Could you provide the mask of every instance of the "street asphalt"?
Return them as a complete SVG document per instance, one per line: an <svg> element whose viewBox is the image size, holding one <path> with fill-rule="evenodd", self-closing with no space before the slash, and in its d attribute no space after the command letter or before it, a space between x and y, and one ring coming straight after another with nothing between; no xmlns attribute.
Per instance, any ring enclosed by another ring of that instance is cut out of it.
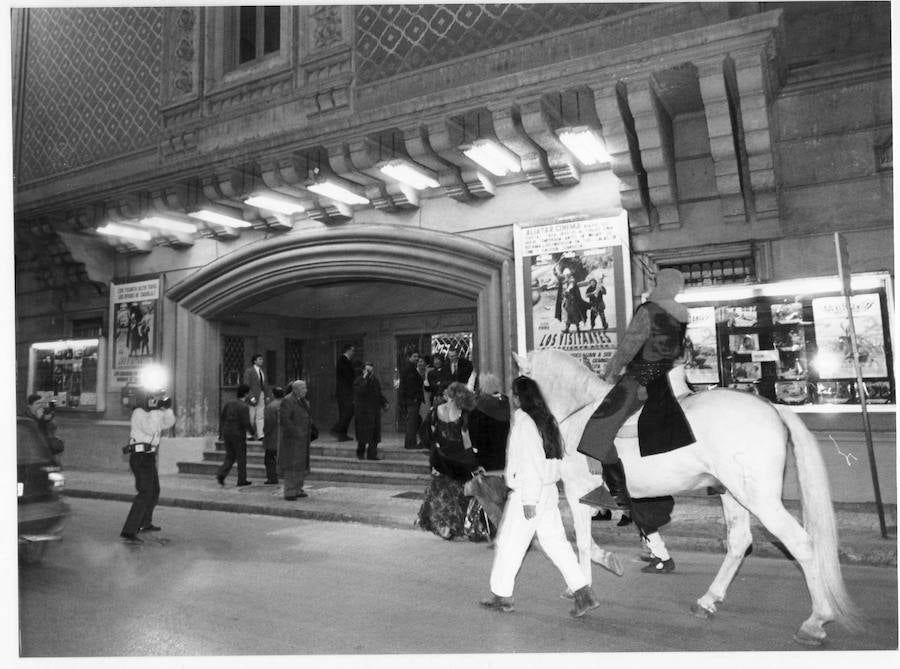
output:
<svg viewBox="0 0 900 669"><path fill-rule="evenodd" d="M260 479L245 487L235 487L233 474L221 488L213 476L170 474L160 476L161 492L159 505L240 513L359 523L412 530L424 490L409 485L401 486L308 481L304 487L310 496L293 501L284 500L281 485L265 485ZM897 528L896 505L888 505L885 510L887 537L882 537L877 509L871 504L837 504L836 509L841 563L893 567L897 566ZM670 549L724 553L725 526L718 497L703 495L677 496L671 523L661 530ZM131 472L106 472L66 469L66 494L75 497L128 501L136 494ZM639 545L637 533L633 525L618 527L619 512L614 512L612 520L592 522L594 538L600 546L636 550ZM770 557L786 557L776 540L753 519L753 554ZM570 514L564 501L560 507L571 536ZM799 504L786 503L788 511L800 518Z"/></svg>

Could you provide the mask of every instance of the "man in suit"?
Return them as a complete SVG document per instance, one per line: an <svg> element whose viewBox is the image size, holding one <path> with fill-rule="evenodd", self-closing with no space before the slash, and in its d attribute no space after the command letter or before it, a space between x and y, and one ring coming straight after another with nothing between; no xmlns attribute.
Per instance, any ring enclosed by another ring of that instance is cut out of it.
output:
<svg viewBox="0 0 900 669"><path fill-rule="evenodd" d="M374 363L366 362L364 366L363 374L354 381L355 427L357 443L357 459L379 460L384 459L377 454L377 447L381 440L381 413L388 408L388 402L383 395L380 382L374 371Z"/></svg>
<svg viewBox="0 0 900 669"><path fill-rule="evenodd" d="M337 437L338 441L347 441L352 439L348 434L349 424L354 414L354 382L356 374L352 362L355 349L354 345L346 345L336 362L336 396L339 414L337 421L331 431Z"/></svg>
<svg viewBox="0 0 900 669"><path fill-rule="evenodd" d="M459 347L453 347L448 352L448 357L444 367L445 372L444 383L445 388L454 382L459 382L464 384L468 384L473 371L473 366L470 361L460 356L460 351Z"/></svg>
<svg viewBox="0 0 900 669"><path fill-rule="evenodd" d="M245 486L251 483L247 478L247 450L246 437L248 432L252 432L254 428L250 420L249 406L247 401L249 388L245 383L237 387L237 397L225 403L220 416L219 427L220 437L224 442L226 453L225 458L217 473L216 478L220 486L224 486L225 479L236 461L238 477L237 486Z"/></svg>
<svg viewBox="0 0 900 669"><path fill-rule="evenodd" d="M427 380L431 396L431 405L433 406L444 402L443 393L446 387L444 384L445 380L444 360L443 355L436 352L433 356L433 367L427 372Z"/></svg>
<svg viewBox="0 0 900 669"><path fill-rule="evenodd" d="M408 359L400 373L399 396L401 404L405 411L405 431L404 448L409 449L417 449L417 433L420 419L419 408L424 400L424 381L417 369L419 355L418 351L410 351L408 355Z"/></svg>
<svg viewBox="0 0 900 669"><path fill-rule="evenodd" d="M264 463L266 471L266 484L278 484L277 465L277 454L280 448L281 438L280 413L280 406L285 393L283 388L275 386L272 390L273 399L266 405L264 413L264 423L265 435L262 440L264 449Z"/></svg>
<svg viewBox="0 0 900 669"><path fill-rule="evenodd" d="M259 354L254 354L251 359L253 364L245 370L243 377L243 384L249 387L248 401L251 424L255 425L255 436L258 440L264 437L264 410L268 396L265 373L262 368L263 364L263 356Z"/></svg>
<svg viewBox="0 0 900 669"><path fill-rule="evenodd" d="M291 392L282 401L280 409L280 423L282 431L280 449L278 453L278 472L283 479L284 484L283 495L285 500L294 500L309 496L303 489L304 481L310 470L310 447L314 427L312 422L310 405L307 399L308 388L305 381L298 380L291 383Z"/></svg>

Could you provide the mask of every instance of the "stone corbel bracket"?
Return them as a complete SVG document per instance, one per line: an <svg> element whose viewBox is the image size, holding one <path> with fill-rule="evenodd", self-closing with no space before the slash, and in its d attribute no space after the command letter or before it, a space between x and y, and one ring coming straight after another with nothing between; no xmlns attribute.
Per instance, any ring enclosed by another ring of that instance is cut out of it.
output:
<svg viewBox="0 0 900 669"><path fill-rule="evenodd" d="M556 136L555 129L562 125L562 120L551 101L553 96L542 95L539 97L524 101L521 105L521 116L523 129L545 153L548 165L552 173L553 185L570 186L580 183L580 172L574 158ZM534 185L542 187L539 183Z"/></svg>
<svg viewBox="0 0 900 669"><path fill-rule="evenodd" d="M307 152L295 152L287 155L268 157L260 161L260 174L265 185L274 190L280 190L291 189L295 192L303 188L309 177L309 157ZM323 223L330 224L345 222L352 218L352 210L347 206L341 203L331 202L321 198L311 196L303 202L308 217ZM323 148L318 150L317 160L322 161L322 155L326 155Z"/></svg>
<svg viewBox="0 0 900 669"><path fill-rule="evenodd" d="M444 193L448 196L460 202L489 198L494 195L494 184L468 161L458 148L457 139L461 136L461 132L453 132L453 121L442 118L409 128L405 132L407 149L415 159L435 171Z"/></svg>
<svg viewBox="0 0 900 669"><path fill-rule="evenodd" d="M362 169L354 162L350 144L346 142L339 142L326 146L329 162L331 167L337 175L354 183L358 183L363 187L365 195L376 209L391 212L401 211L401 207L395 204L387 189L384 180L375 177L372 170L366 171Z"/></svg>
<svg viewBox="0 0 900 669"><path fill-rule="evenodd" d="M349 142L350 160L357 170L374 179L382 181L382 174L377 166L381 158L377 139L369 136ZM420 200L418 191L388 180L383 180L386 200L378 202L370 198L376 208L388 211L400 211L418 209Z"/></svg>
<svg viewBox="0 0 900 669"><path fill-rule="evenodd" d="M648 195L658 217L657 222L660 229L679 228L681 224L677 202L677 187L672 138L671 120L654 90L652 76L641 76L627 81L627 101L634 121L635 131L640 140L640 150L641 162L646 172Z"/></svg>
<svg viewBox="0 0 900 669"><path fill-rule="evenodd" d="M493 126L498 139L519 157L523 172L530 183L540 189L552 188L557 185L554 179L552 169L549 164L546 151L526 133L523 125L520 107L516 104L509 105L504 103L497 105L488 105L488 109L492 116Z"/></svg>
<svg viewBox="0 0 900 669"><path fill-rule="evenodd" d="M615 87L594 90L595 106L602 129L606 148L611 158L611 166L613 173L619 180L619 193L622 206L628 213L629 227L633 232L648 232L651 228L651 216L645 196L642 192L641 179L644 175L635 133L633 127L629 127L620 107L620 91Z"/></svg>

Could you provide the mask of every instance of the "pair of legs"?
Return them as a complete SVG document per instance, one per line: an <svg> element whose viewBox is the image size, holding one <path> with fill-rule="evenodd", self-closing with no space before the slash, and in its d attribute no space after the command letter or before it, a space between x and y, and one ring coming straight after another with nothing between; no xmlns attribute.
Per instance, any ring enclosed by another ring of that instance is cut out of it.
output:
<svg viewBox="0 0 900 669"><path fill-rule="evenodd" d="M337 421L331 431L342 441L349 439L348 432L349 426L354 414L354 408L352 395L344 396L339 395L337 398L339 415Z"/></svg>
<svg viewBox="0 0 900 669"><path fill-rule="evenodd" d="M377 452L378 443L362 442L357 441L357 445L356 454L358 459L364 459L375 460L379 459Z"/></svg>
<svg viewBox="0 0 900 669"><path fill-rule="evenodd" d="M135 478L135 484L137 492L121 532L121 536L134 537L140 530L152 526L152 515L159 498L160 490L156 457L156 453L131 453L129 460L130 468Z"/></svg>
<svg viewBox="0 0 900 669"><path fill-rule="evenodd" d="M217 478L221 484L229 473L233 465L237 462L238 484L242 484L247 482L247 449L245 435L224 435L224 442L226 453L224 461L217 474Z"/></svg>
<svg viewBox="0 0 900 669"><path fill-rule="evenodd" d="M264 421L265 399L264 395L261 394L257 399L257 404L249 406L250 418L251 424L255 425L255 438L261 440L264 435Z"/></svg>
<svg viewBox="0 0 900 669"><path fill-rule="evenodd" d="M264 455L264 462L266 473L266 483L278 483L277 466L277 450L271 449L266 449Z"/></svg>
<svg viewBox="0 0 900 669"><path fill-rule="evenodd" d="M417 435L421 419L419 413L419 407L420 403L417 401L411 402L407 401L404 405L406 410L404 448L407 449L414 449L418 448Z"/></svg>
<svg viewBox="0 0 900 669"><path fill-rule="evenodd" d="M575 554L566 536L559 509L557 486L553 485L544 485L534 518L525 519L521 494L517 490L510 493L495 542L495 553L490 579L491 592L497 597L512 598L515 579L532 539L536 535L543 550L560 572L570 590L575 593L590 584L579 565Z"/></svg>
<svg viewBox="0 0 900 669"><path fill-rule="evenodd" d="M296 470L287 470L283 472L283 480L284 490L283 495L285 500L293 500L298 498L307 496L303 489L305 476L305 472Z"/></svg>

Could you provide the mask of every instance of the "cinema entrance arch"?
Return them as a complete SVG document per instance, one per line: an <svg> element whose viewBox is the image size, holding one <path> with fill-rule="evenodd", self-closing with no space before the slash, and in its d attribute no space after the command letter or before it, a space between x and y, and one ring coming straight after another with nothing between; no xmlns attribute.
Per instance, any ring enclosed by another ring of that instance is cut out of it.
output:
<svg viewBox="0 0 900 669"><path fill-rule="evenodd" d="M281 236L242 247L173 282L166 294L175 304L175 322L171 356L174 361L176 396L185 399L184 433L199 434L214 424L223 381L223 340L229 333L246 332L248 342L260 341L259 353L274 352L273 360L291 355L275 342L291 339L302 342L303 376L309 380L315 416L327 428L332 416L335 349L343 341L358 339L372 347L364 355L391 361L381 365L380 376L388 388L394 373L394 351L385 349L385 342L395 342L396 335L459 330L472 332L473 356L477 369L490 370L510 381L513 328L512 251L459 235L382 225L361 225ZM360 303L358 294L363 294L364 317L356 318L351 305ZM282 363L276 360L273 379L283 382Z"/></svg>

